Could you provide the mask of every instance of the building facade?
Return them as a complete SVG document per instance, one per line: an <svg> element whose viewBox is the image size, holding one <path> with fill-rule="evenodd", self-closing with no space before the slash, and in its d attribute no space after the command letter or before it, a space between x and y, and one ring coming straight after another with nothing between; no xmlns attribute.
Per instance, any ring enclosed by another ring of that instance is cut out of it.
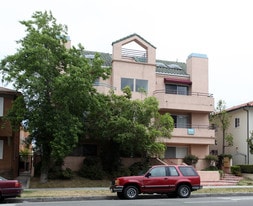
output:
<svg viewBox="0 0 253 206"><path fill-rule="evenodd" d="M225 111L228 113L230 121L230 125L227 131L227 134L232 134L233 138L233 146L228 146L225 141L224 149L224 153L232 155L232 164L235 165L253 164L253 154L250 153L250 149L247 140L251 137L251 133L253 130L253 102L246 103L229 108ZM216 145L212 145L210 148L212 153L222 154L223 146L223 135L221 129L217 127L216 134Z"/></svg>
<svg viewBox="0 0 253 206"><path fill-rule="evenodd" d="M195 155L200 158L196 166L199 170L206 166L205 156L209 154L210 149L209 146L215 144L215 132L209 125L209 114L214 111L214 97L209 93L208 84L208 59L206 55L193 53L188 56L186 63L161 60L156 60L156 47L137 34L133 34L112 43L112 54L102 53L98 52L104 61L105 66L111 66L111 75L109 79L105 80L100 79L94 84L98 91L107 94L112 88L116 94L121 95L123 87L128 86L132 89L132 99L143 99L147 96L155 96L159 102L159 110L161 114L170 113L174 119L175 127L171 139L161 138L158 140L167 144L167 149L164 155L165 160L169 163L176 164L182 163L182 158L189 154ZM86 51L85 57L90 59L94 58L95 52Z"/></svg>
<svg viewBox="0 0 253 206"><path fill-rule="evenodd" d="M12 107L12 103L19 94L16 91L1 87L0 88L0 176L2 176L8 178L15 178L18 176L19 154L19 131L13 131L9 122L5 121L3 117L7 114L9 109Z"/></svg>

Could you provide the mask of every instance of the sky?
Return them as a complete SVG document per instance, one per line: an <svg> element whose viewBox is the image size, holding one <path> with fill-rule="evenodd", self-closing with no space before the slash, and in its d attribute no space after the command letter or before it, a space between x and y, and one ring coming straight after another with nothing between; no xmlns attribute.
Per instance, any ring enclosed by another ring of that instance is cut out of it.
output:
<svg viewBox="0 0 253 206"><path fill-rule="evenodd" d="M253 53L253 31L252 27L253 15L251 0L130 0L74 0L70 1L64 0L9 0L7 1L1 1L0 10L0 60L7 56L16 53L18 46L15 41L22 39L26 35L24 26L19 23L19 21L31 19L32 14L37 11L51 11L58 23L67 25L72 45L82 44L86 50L102 52L112 53L112 42L118 40L134 33L136 33L156 47L156 59L163 60L186 62L186 60L191 53L197 53L206 54L208 58L209 68L209 93L213 94L215 101L215 107L220 99L225 101L227 108L249 102L253 100ZM0 86L10 87L10 85L5 85L0 82Z"/></svg>

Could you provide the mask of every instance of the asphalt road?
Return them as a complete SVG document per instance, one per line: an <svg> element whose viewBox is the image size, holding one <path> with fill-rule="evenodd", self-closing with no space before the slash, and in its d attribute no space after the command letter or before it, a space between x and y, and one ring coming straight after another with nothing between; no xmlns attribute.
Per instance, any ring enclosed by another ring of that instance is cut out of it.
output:
<svg viewBox="0 0 253 206"><path fill-rule="evenodd" d="M71 205L72 206L84 206L82 205L89 206L127 206L131 205L132 206L169 206L167 205L176 206L204 206L202 205L209 206L247 206L252 205L253 197L252 195L246 196L235 196L231 196L217 197L192 197L184 199L180 198L167 198L163 197L155 198L142 198L135 200L120 200L116 199L110 200L106 199L96 200L91 200L69 201L55 201L45 203L47 206L54 206L58 205L67 206ZM6 203L2 205L9 206L44 206L45 202L24 202L22 203Z"/></svg>

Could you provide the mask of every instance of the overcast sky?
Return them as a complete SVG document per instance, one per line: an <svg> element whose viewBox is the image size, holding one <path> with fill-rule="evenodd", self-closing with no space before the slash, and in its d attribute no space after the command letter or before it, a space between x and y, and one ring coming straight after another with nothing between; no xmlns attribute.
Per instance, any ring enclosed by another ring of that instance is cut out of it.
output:
<svg viewBox="0 0 253 206"><path fill-rule="evenodd" d="M0 25L1 31L0 46L0 60L8 55L14 54L17 48L16 41L25 36L24 27L18 22L21 20L29 20L35 11L51 11L57 22L68 26L68 32L73 45L80 43L84 46L86 50L112 53L112 47L110 43L134 33L138 34L157 48L156 53L157 59L163 60L178 61L185 62L189 54L194 53L207 54L209 61L209 92L213 94L216 102L220 99L226 102L227 108L251 101L253 101L253 33L252 25L253 19L253 9L251 0L142 0L46 0L7 0L1 1L0 10Z"/></svg>

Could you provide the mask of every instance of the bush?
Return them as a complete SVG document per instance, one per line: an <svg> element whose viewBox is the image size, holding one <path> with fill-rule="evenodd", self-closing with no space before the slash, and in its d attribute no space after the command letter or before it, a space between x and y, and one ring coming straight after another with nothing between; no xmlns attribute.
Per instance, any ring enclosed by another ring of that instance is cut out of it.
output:
<svg viewBox="0 0 253 206"><path fill-rule="evenodd" d="M116 172L115 170L112 174L112 178L114 178L124 176L130 176L131 174L131 172L129 168L124 168L123 167L119 168Z"/></svg>
<svg viewBox="0 0 253 206"><path fill-rule="evenodd" d="M66 168L65 170L60 169L56 167L56 169L51 169L48 175L48 178L51 179L72 179L74 175L71 169L70 168Z"/></svg>
<svg viewBox="0 0 253 206"><path fill-rule="evenodd" d="M231 173L237 176L241 176L241 167L237 165L238 166L231 166Z"/></svg>
<svg viewBox="0 0 253 206"><path fill-rule="evenodd" d="M205 171L215 171L220 170L215 166L210 166L204 169L202 170Z"/></svg>
<svg viewBox="0 0 253 206"><path fill-rule="evenodd" d="M148 161L144 161L146 162L136 162L132 164L129 168L129 169L131 173L131 175L138 175L142 174L147 171L147 170L149 167Z"/></svg>
<svg viewBox="0 0 253 206"><path fill-rule="evenodd" d="M69 168L64 169L66 170L62 170L62 174L61 175L62 179L72 179L74 175L72 170Z"/></svg>
<svg viewBox="0 0 253 206"><path fill-rule="evenodd" d="M237 165L240 166L242 174L243 173L253 173L253 165Z"/></svg>
<svg viewBox="0 0 253 206"><path fill-rule="evenodd" d="M198 157L194 155L190 154L191 155L188 155L183 158L183 162L189 165L195 165L198 161Z"/></svg>
<svg viewBox="0 0 253 206"><path fill-rule="evenodd" d="M216 162L217 163L219 159L218 156L214 155L207 155L205 158L206 162L207 160L210 166L216 166Z"/></svg>
<svg viewBox="0 0 253 206"><path fill-rule="evenodd" d="M105 174L105 171L104 173L102 165L101 163L99 159L100 158L94 157L88 157L84 159L83 164L80 170L79 171L79 175L86 178L93 180L102 180L104 178Z"/></svg>

